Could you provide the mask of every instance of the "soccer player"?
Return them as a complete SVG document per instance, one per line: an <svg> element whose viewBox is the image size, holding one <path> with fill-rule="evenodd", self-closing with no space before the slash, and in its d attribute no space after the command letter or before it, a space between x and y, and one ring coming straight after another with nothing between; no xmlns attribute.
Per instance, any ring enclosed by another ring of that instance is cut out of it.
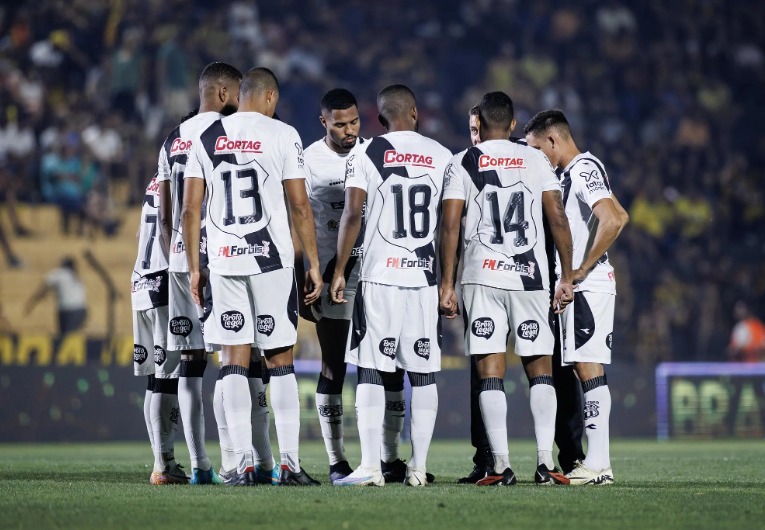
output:
<svg viewBox="0 0 765 530"><path fill-rule="evenodd" d="M524 145L509 141L513 120L513 106L510 97L501 92L490 92L482 98L479 109L481 143L454 156L447 167L443 195L441 308L448 317L454 318L459 312L454 286L454 269L463 209L467 207L465 233L465 264L462 279L463 295L468 327L465 332L466 354L478 356L477 365L481 380L480 407L494 461L492 473L478 481L477 485L512 485L517 482L508 459L506 415L507 406L503 383L507 337L512 331L516 337L516 354L521 357L530 386L530 399L537 440L538 465L535 482L545 484L569 482L555 469L552 457L556 406L552 375L553 332L548 319L548 269L542 212L547 216L556 246L561 251L562 277L553 302L555 308L566 304L573 297L570 275L571 236L563 208L559 184L552 168L545 157Z"/></svg>
<svg viewBox="0 0 765 530"><path fill-rule="evenodd" d="M320 264L323 273L324 289L318 301L307 309L312 312L307 318L315 321L317 334L322 352L322 368L316 392L316 406L330 465L330 482L346 477L353 472L344 453L343 438L343 411L342 394L344 378L346 373L345 350L353 304L336 304L329 297L329 288L336 260L337 237L344 204L343 184L348 153L358 143L363 143L364 139L359 137L360 121L356 99L347 89L337 88L326 93L322 99L320 120L326 131L326 136L305 148L306 186L315 222ZM363 234L362 230L346 267L346 298L352 301L355 294L362 252ZM302 253L297 248L295 266L299 287L304 279Z"/></svg>
<svg viewBox="0 0 765 530"><path fill-rule="evenodd" d="M201 312L194 303L190 289L190 277L184 247L181 222L181 212L183 204L185 168L194 137L216 120L237 110L239 85L242 75L236 68L225 63L216 62L208 65L200 75L199 84L200 107L197 113L191 113L170 134L165 141L159 155L158 172L159 192L162 206L163 234L170 245L169 274L170 283L169 304L169 350L182 352L178 396L186 439L190 454L192 467L192 484L209 484L222 482L213 469L205 448L204 411L202 388L203 378L207 363L205 346L200 320Z"/></svg>
<svg viewBox="0 0 765 530"><path fill-rule="evenodd" d="M361 227L363 207L366 200L366 227L364 233L364 256L353 309L352 327L345 360L358 366L358 384L356 398L357 421L362 452L362 464L347 478L336 481L335 485L385 485L380 458L386 400L383 382L386 377L395 376L398 367L407 371L412 385L411 416L412 458L407 467L404 483L414 486L426 486L426 459L434 428L438 404L435 373L440 370L440 325L436 284L436 259L435 242L438 223L438 202L442 189L444 169L451 153L438 143L417 133L418 115L414 93L405 85L390 85L379 92L377 100L379 119L388 132L354 148L348 157L345 179L345 200L337 246L337 256L330 293L334 302L345 304L345 271Z"/></svg>
<svg viewBox="0 0 765 530"><path fill-rule="evenodd" d="M176 484L187 484L190 478L174 458L174 441L179 417L178 398L178 381L180 365L180 352L167 349L168 301L168 263L167 244L163 240L165 234L157 228L161 222L160 215L158 185L155 174L147 188L142 207L140 225L138 233L138 254L131 280L131 299L133 314L134 351L133 360L135 376L148 376L148 384L145 395L144 415L154 456L154 465L150 483L155 485Z"/></svg>
<svg viewBox="0 0 765 530"><path fill-rule="evenodd" d="M611 484L613 480L609 451L609 421L611 398L602 364L610 364L616 288L614 271L608 260L608 250L628 221L628 215L611 192L609 180L601 162L589 152L580 152L573 139L569 124L560 110L548 110L539 113L526 124L524 131L529 145L545 153L553 165L560 169L565 212L569 220L573 236L573 263L576 267L571 278L575 285L574 300L562 315L563 339L563 362L574 365L584 392L584 417L588 448L584 462L576 463L574 469L566 475L573 485L592 484Z"/></svg>
<svg viewBox="0 0 765 530"><path fill-rule="evenodd" d="M279 87L275 75L267 68L253 68L244 75L239 89L239 112L214 122L194 139L184 177L185 191L182 219L184 240L195 302L201 306L206 278L199 264L200 214L206 187L207 247L213 303L211 315L205 324L208 341L222 346L220 378L221 392L215 394L215 402L222 402L226 425L237 457L237 473L225 484L251 486L257 483L256 460L252 444L251 415L252 404L248 378L252 343L264 354L270 378L272 402L281 457L280 485L319 485L300 466L298 457L300 413L298 389L293 363L293 347L297 339L298 293L294 275L294 254L287 209L309 265L305 304L313 303L320 295L323 285L316 246L313 216L306 192L302 142L294 128L272 118L279 98Z"/></svg>

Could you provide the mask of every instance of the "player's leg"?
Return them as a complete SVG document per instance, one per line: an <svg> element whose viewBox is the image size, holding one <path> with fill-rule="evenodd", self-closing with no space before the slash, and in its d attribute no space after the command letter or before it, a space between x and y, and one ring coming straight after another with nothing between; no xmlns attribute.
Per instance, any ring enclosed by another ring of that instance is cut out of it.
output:
<svg viewBox="0 0 765 530"><path fill-rule="evenodd" d="M386 482L402 482L405 476L406 466L399 456L400 437L404 427L406 406L404 387L405 370L398 368L393 372L381 372L385 394L385 410L383 422L383 432L381 442L381 463Z"/></svg>
<svg viewBox="0 0 765 530"><path fill-rule="evenodd" d="M473 458L474 466L470 474L460 479L457 483L464 484L474 484L478 481L486 477L489 472L493 469L494 464L490 445L486 433L486 429L482 418L479 401L480 391L480 377L478 373L476 358L473 356L470 357L470 420L471 444L475 449L475 453Z"/></svg>
<svg viewBox="0 0 765 530"><path fill-rule="evenodd" d="M155 384L155 368L152 355L146 345L153 344L153 338L151 322L145 311L138 311L134 310L132 315L133 319L134 352L133 356L134 374L138 377L146 377L148 385L145 392L144 409L144 417L151 446L153 456L155 453L155 446L153 429L151 419L151 408L153 391Z"/></svg>
<svg viewBox="0 0 765 530"><path fill-rule="evenodd" d="M322 371L319 377L316 394L316 405L322 433L330 465L330 481L346 477L352 472L344 452L343 435L343 408L342 397L343 385L346 371L345 350L350 323L350 319L328 318L326 316L317 322L316 329L322 353Z"/></svg>
<svg viewBox="0 0 765 530"><path fill-rule="evenodd" d="M279 473L271 450L269 429L270 423L270 416L268 407L266 390L268 381L268 373L258 349L252 346L248 378L252 405L251 419L253 447L255 452L256 472L259 483L270 485L278 485L279 479Z"/></svg>
<svg viewBox="0 0 765 530"><path fill-rule="evenodd" d="M555 333L556 342L552 361L553 365L553 378L555 387L557 403L557 409L555 429L555 443L558 448L558 461L563 474L569 473L574 467L574 462L583 461L585 457L582 445L583 429L583 403L580 383L575 373L573 366L567 366L562 364L560 333ZM559 320L556 314L555 319Z"/></svg>

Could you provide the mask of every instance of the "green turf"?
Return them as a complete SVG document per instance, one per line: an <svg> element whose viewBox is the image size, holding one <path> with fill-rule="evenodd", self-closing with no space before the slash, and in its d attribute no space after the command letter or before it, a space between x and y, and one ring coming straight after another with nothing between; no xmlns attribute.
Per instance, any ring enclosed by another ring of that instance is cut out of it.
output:
<svg viewBox="0 0 765 530"><path fill-rule="evenodd" d="M606 528L765 528L765 443L761 441L672 442L661 444L651 441L616 441L611 448L616 484L604 487L536 487L530 482L535 464L533 443L526 441L511 441L511 461L521 483L513 488L483 488L453 484L469 469L470 446L465 442L436 442L431 449L428 469L437 476L437 484L424 488L406 488L397 484L379 488L289 488L269 487L245 488L173 486L155 487L148 485L150 451L142 444L0 445L0 528L42 529L47 528L223 529L256 528L324 529L515 528L597 529ZM326 458L322 443L303 443L301 454L304 467L318 479L327 482ZM348 447L352 463L358 462L358 445ZM178 447L179 461L188 461L185 448ZM218 447L209 444L208 450L215 455Z"/></svg>

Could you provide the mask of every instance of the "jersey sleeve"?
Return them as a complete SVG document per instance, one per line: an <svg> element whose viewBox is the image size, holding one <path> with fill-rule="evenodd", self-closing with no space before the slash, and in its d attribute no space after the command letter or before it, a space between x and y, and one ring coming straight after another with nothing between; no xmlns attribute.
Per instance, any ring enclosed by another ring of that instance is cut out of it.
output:
<svg viewBox="0 0 765 530"><path fill-rule="evenodd" d="M157 182L166 181L171 179L171 171L169 163L167 156L167 152L163 144L158 157L158 168L156 180Z"/></svg>
<svg viewBox="0 0 765 530"><path fill-rule="evenodd" d="M367 169L364 164L365 154L365 149L361 148L354 148L350 153L346 162L345 183L344 185L345 189L352 187L359 188L367 191L369 176L367 173Z"/></svg>
<svg viewBox="0 0 765 530"><path fill-rule="evenodd" d="M290 127L288 132L285 137L285 144L282 149L283 157L283 165L282 180L302 179L306 179L306 173L304 157L304 153L301 140L297 132L294 128Z"/></svg>
<svg viewBox="0 0 765 530"><path fill-rule="evenodd" d="M600 171L593 163L586 161L581 161L574 166L570 173L572 184L572 190L576 195L577 199L585 203L591 208L600 200L611 198L611 194L605 180L605 176Z"/></svg>
<svg viewBox="0 0 765 530"><path fill-rule="evenodd" d="M444 174L444 179L443 200L452 199L463 200L467 201L470 183L470 178L467 172L461 163L462 155L454 155L447 165Z"/></svg>
<svg viewBox="0 0 765 530"><path fill-rule="evenodd" d="M184 175L184 179L191 178L197 178L204 179L204 161L206 156L207 156L199 136L197 136L193 141L191 150L188 155Z"/></svg>

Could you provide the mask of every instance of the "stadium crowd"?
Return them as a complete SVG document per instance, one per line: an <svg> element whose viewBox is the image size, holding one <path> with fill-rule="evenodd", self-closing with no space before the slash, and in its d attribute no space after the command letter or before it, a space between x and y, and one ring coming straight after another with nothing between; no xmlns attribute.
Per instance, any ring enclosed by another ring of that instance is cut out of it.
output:
<svg viewBox="0 0 765 530"><path fill-rule="evenodd" d="M15 201L57 203L63 214L65 232L112 235L119 223L121 206L140 204L147 179L156 171L157 152L164 136L196 103L196 75L209 61L222 60L246 69L256 65L270 67L282 82L279 116L298 129L305 146L321 136L318 102L325 91L339 85L354 91L361 105L363 137L381 133L374 102L377 91L390 82L406 82L419 97L422 131L456 152L468 146L467 111L488 90L505 90L515 102L519 136L523 124L540 109L561 107L569 118L580 145L603 159L614 191L631 215L631 223L610 254L620 280L614 343L621 360L647 364L668 360L724 360L736 302L744 301L753 315L765 316L765 197L762 190L765 141L759 89L765 77L765 4L755 1L691 0L523 2L517 0L342 2L283 0L277 3L188 0L42 0L0 7L0 191L11 212L8 229L23 237L30 232L14 215Z"/></svg>

